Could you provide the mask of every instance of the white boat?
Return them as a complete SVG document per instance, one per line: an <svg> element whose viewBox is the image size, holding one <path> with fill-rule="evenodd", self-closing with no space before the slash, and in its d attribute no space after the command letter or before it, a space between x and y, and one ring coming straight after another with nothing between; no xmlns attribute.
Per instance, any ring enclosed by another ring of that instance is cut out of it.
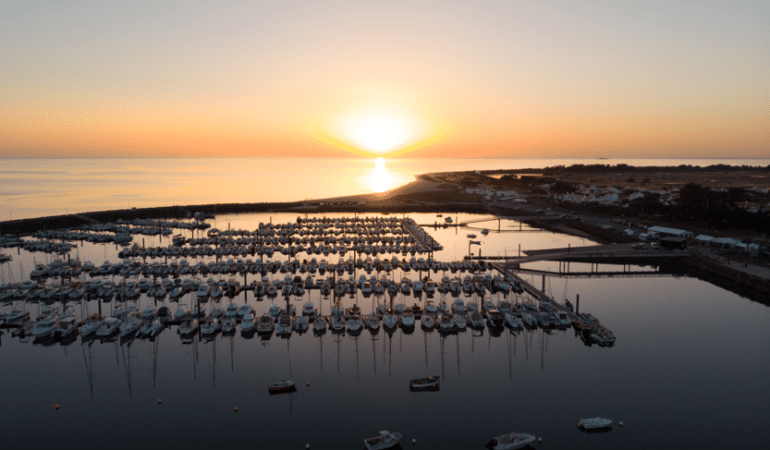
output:
<svg viewBox="0 0 770 450"><path fill-rule="evenodd" d="M257 333L263 334L272 333L274 326L275 321L273 317L269 314L263 314L257 324Z"/></svg>
<svg viewBox="0 0 770 450"><path fill-rule="evenodd" d="M414 310L411 309L413 308L404 308L404 312L401 316L401 325L407 328L410 328L414 326Z"/></svg>
<svg viewBox="0 0 770 450"><path fill-rule="evenodd" d="M104 320L101 325L96 331L96 335L100 337L108 337L117 332L122 322L119 318L111 317Z"/></svg>
<svg viewBox="0 0 770 450"><path fill-rule="evenodd" d="M178 328L178 333L183 336L191 335L195 333L198 329L198 323L197 319L187 319L181 323Z"/></svg>
<svg viewBox="0 0 770 450"><path fill-rule="evenodd" d="M296 387L296 380L282 380L278 382L268 383L268 390L270 394L274 394L284 392L288 392L293 391Z"/></svg>
<svg viewBox="0 0 770 450"><path fill-rule="evenodd" d="M321 316L318 316L314 321L313 328L314 326L314 330L320 332L325 330L327 325L327 322L325 318Z"/></svg>
<svg viewBox="0 0 770 450"><path fill-rule="evenodd" d="M228 317L230 318L225 318L222 322L222 331L224 334L233 333L237 324L237 323L234 317Z"/></svg>
<svg viewBox="0 0 770 450"><path fill-rule="evenodd" d="M382 322L384 327L390 329L394 329L397 325L398 321L398 317L389 310L387 310L387 312L383 315Z"/></svg>
<svg viewBox="0 0 770 450"><path fill-rule="evenodd" d="M136 315L129 315L126 319L119 327L120 331L120 336L124 337L134 333L143 325L143 321Z"/></svg>
<svg viewBox="0 0 770 450"><path fill-rule="evenodd" d="M477 311L470 311L468 315L472 328L479 329L483 329L485 324L483 316Z"/></svg>
<svg viewBox="0 0 770 450"><path fill-rule="evenodd" d="M309 326L309 320L308 316L302 315L301 315L294 320L294 326L296 331L301 332L307 331L307 330Z"/></svg>
<svg viewBox="0 0 770 450"><path fill-rule="evenodd" d="M452 317L452 321L457 329L462 329L466 328L467 324L467 320L465 316L461 314L454 314Z"/></svg>
<svg viewBox="0 0 770 450"><path fill-rule="evenodd" d="M96 332L101 325L103 321L103 317L96 314L92 314L86 319L84 324L81 327L81 336L84 337L88 336Z"/></svg>
<svg viewBox="0 0 770 450"><path fill-rule="evenodd" d="M360 316L358 315L354 315L350 317L349 317L347 321L347 329L353 332L361 330L362 326L363 326L363 322Z"/></svg>
<svg viewBox="0 0 770 450"><path fill-rule="evenodd" d="M507 434L496 437L489 441L486 446L494 450L511 450L523 448L536 440L536 436L529 434L512 432Z"/></svg>
<svg viewBox="0 0 770 450"><path fill-rule="evenodd" d="M439 390L440 384L440 376L429 376L422 378L414 379L410 380L410 390Z"/></svg>
<svg viewBox="0 0 770 450"><path fill-rule="evenodd" d="M509 327L513 329L521 329L523 326L523 321L517 317L510 313L504 313L504 318L505 324Z"/></svg>
<svg viewBox="0 0 770 450"><path fill-rule="evenodd" d="M31 334L33 337L37 339L49 337L53 337L55 332L58 330L59 326L60 318L58 314L49 314L36 322L35 327L32 329Z"/></svg>
<svg viewBox="0 0 770 450"><path fill-rule="evenodd" d="M374 313L367 317L367 324L370 329L375 330L379 329L380 325L380 321L379 317L375 314Z"/></svg>
<svg viewBox="0 0 770 450"><path fill-rule="evenodd" d="M584 430L601 430L611 428L612 420L605 418L596 417L594 418L584 419L580 419L577 425L579 429L580 428Z"/></svg>
<svg viewBox="0 0 770 450"><path fill-rule="evenodd" d="M247 304L245 304L241 306L237 313L238 316L241 316L245 318L245 316L250 314L250 306Z"/></svg>
<svg viewBox="0 0 770 450"><path fill-rule="evenodd" d="M280 316L277 322L276 329L276 335L290 335L292 331L292 327L293 323L291 316L283 312Z"/></svg>
<svg viewBox="0 0 770 450"><path fill-rule="evenodd" d="M332 315L330 320L331 324L331 328L335 331L343 331L345 328L345 322L340 315Z"/></svg>
<svg viewBox="0 0 770 450"><path fill-rule="evenodd" d="M241 325L241 333L249 333L254 332L255 328L255 319L254 315L249 313L244 316Z"/></svg>
<svg viewBox="0 0 770 450"><path fill-rule="evenodd" d="M314 306L313 302L306 302L303 307L302 311L302 315L305 316L314 317L317 313L317 311L314 307Z"/></svg>
<svg viewBox="0 0 770 450"><path fill-rule="evenodd" d="M236 317L239 311L239 309L238 305L234 303L230 303L227 307L225 311L224 316L226 318L232 318Z"/></svg>
<svg viewBox="0 0 770 450"><path fill-rule="evenodd" d="M274 304L270 306L268 310L268 314L274 318L276 318L281 314L282 310L282 308L278 305Z"/></svg>
<svg viewBox="0 0 770 450"><path fill-rule="evenodd" d="M427 314L423 314L421 318L421 326L425 328L430 329L434 327L435 325L435 320L433 316Z"/></svg>
<svg viewBox="0 0 770 450"><path fill-rule="evenodd" d="M377 450L386 449L397 445L402 436L401 433L395 432L390 432L386 430L382 430L378 436L364 440L365 446L367 450Z"/></svg>

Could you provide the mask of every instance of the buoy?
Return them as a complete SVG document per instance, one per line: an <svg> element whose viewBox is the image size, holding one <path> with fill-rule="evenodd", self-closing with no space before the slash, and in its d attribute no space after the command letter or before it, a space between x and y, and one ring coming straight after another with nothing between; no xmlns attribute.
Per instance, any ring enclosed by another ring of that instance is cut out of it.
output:
<svg viewBox="0 0 770 450"><path fill-rule="evenodd" d="M308 382L307 381L306 386L309 387L310 383Z"/></svg>
<svg viewBox="0 0 770 450"><path fill-rule="evenodd" d="M621 422L623 421L619 422L619 424L622 428L623 425L623 422Z"/></svg>
<svg viewBox="0 0 770 450"><path fill-rule="evenodd" d="M159 404L161 404L162 400L161 402L161 399L158 399L157 402Z"/></svg>
<svg viewBox="0 0 770 450"><path fill-rule="evenodd" d="M542 443L543 440L542 437L539 437L538 440L539 443Z"/></svg>
<svg viewBox="0 0 770 450"><path fill-rule="evenodd" d="M305 449L309 449L310 448L310 444L308 442L305 447L307 448Z"/></svg>
<svg viewBox="0 0 770 450"><path fill-rule="evenodd" d="M238 407L235 407L234 410L236 412L238 412Z"/></svg>
<svg viewBox="0 0 770 450"><path fill-rule="evenodd" d="M60 406L59 404L55 404L55 410L59 410Z"/></svg>
<svg viewBox="0 0 770 450"><path fill-rule="evenodd" d="M412 444L415 445L416 443L416 438L413 438L412 440Z"/></svg>

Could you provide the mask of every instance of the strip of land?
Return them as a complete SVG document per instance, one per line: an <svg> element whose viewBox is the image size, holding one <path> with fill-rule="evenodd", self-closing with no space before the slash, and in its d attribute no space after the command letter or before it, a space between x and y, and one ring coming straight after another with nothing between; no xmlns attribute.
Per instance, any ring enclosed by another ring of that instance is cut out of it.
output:
<svg viewBox="0 0 770 450"><path fill-rule="evenodd" d="M691 256L661 263L675 265L675 269L770 305L770 265L768 259L770 244L765 234L770 227L770 168L724 167L639 168L598 165L592 168L587 166L515 171L433 173L419 176L416 181L384 193L340 197L298 202L193 205L92 212L0 222L0 235L29 235L39 230L74 228L94 222L141 219L178 219L190 217L197 211L206 215L269 212L324 213L338 212L359 213L466 213L489 214L513 219L525 217L529 225L588 238L600 243L640 242L639 234L652 225L688 230L695 235L708 235L713 238L730 237L747 244L743 251L690 240Z"/></svg>

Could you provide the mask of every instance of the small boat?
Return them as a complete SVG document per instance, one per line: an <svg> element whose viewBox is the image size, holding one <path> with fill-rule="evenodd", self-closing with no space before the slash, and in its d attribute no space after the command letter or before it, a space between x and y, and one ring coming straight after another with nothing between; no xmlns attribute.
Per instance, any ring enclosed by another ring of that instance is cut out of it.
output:
<svg viewBox="0 0 770 450"><path fill-rule="evenodd" d="M296 390L296 380L282 380L278 382L268 383L268 390L270 394L276 394L280 393L289 392Z"/></svg>
<svg viewBox="0 0 770 450"><path fill-rule="evenodd" d="M112 317L111 317L104 320L101 325L96 331L96 335L99 337L108 337L118 332L119 328L122 323L122 320Z"/></svg>
<svg viewBox="0 0 770 450"><path fill-rule="evenodd" d="M410 380L410 390L439 390L440 386L440 376L429 376L422 378L414 379Z"/></svg>
<svg viewBox="0 0 770 450"><path fill-rule="evenodd" d="M535 441L536 437L530 434L518 433L513 432L496 437L490 440L485 446L494 450L512 450L522 448Z"/></svg>
<svg viewBox="0 0 770 450"><path fill-rule="evenodd" d="M324 331L326 330L327 322L325 318L321 316L319 316L315 319L314 324L314 330L318 332Z"/></svg>
<svg viewBox="0 0 770 450"><path fill-rule="evenodd" d="M222 322L222 331L225 335L234 333L237 322L235 318L233 317L227 317L229 318L225 318Z"/></svg>
<svg viewBox="0 0 770 450"><path fill-rule="evenodd" d="M276 394L292 392L296 391L296 382L291 374L291 366L289 363L290 379L286 379L276 382L268 383L268 390L271 395Z"/></svg>
<svg viewBox="0 0 770 450"><path fill-rule="evenodd" d="M198 329L198 323L197 319L185 319L179 326L177 332L182 336L189 336L194 334Z"/></svg>
<svg viewBox="0 0 770 450"><path fill-rule="evenodd" d="M257 324L257 333L262 334L272 333L274 328L274 321L273 317L269 314L263 314Z"/></svg>
<svg viewBox="0 0 770 450"><path fill-rule="evenodd" d="M241 332L245 334L252 333L255 331L255 318L253 314L250 313L245 315L242 321L241 326Z"/></svg>
<svg viewBox="0 0 770 450"><path fill-rule="evenodd" d="M582 419L578 422L577 427L581 429L586 431L599 430L603 430L611 428L612 421L611 419L596 417L597 418Z"/></svg>
<svg viewBox="0 0 770 450"><path fill-rule="evenodd" d="M365 446L368 450L377 450L386 449L397 445L402 436L401 433L395 432L390 432L386 430L382 430L378 436L364 440Z"/></svg>

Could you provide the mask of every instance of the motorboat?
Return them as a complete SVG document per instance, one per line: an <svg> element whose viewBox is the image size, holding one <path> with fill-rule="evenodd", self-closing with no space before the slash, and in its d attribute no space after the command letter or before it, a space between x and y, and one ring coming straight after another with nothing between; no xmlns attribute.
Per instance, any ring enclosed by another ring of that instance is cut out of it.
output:
<svg viewBox="0 0 770 450"><path fill-rule="evenodd" d="M465 315L461 314L455 314L452 316L452 320L454 324L456 329L461 330L466 328L467 324L467 319Z"/></svg>
<svg viewBox="0 0 770 450"><path fill-rule="evenodd" d="M363 325L363 321L359 315L355 314L348 318L347 323L347 328L352 332L360 331Z"/></svg>
<svg viewBox="0 0 770 450"><path fill-rule="evenodd" d="M185 320L179 325L178 329L178 333L183 336L193 335L198 329L198 320L190 318Z"/></svg>
<svg viewBox="0 0 770 450"><path fill-rule="evenodd" d="M429 376L427 377L414 379L410 380L410 390L420 391L427 390L434 391L439 390L440 386L440 376Z"/></svg>
<svg viewBox="0 0 770 450"><path fill-rule="evenodd" d="M414 311L410 308L406 308L405 307L404 312L401 316L401 325L402 325L407 328L410 328L414 326Z"/></svg>
<svg viewBox="0 0 770 450"><path fill-rule="evenodd" d="M230 303L227 307L224 314L225 318L227 318L236 317L239 311L239 309L238 305L234 303Z"/></svg>
<svg viewBox="0 0 770 450"><path fill-rule="evenodd" d="M241 333L250 333L254 332L255 328L255 318L253 314L249 313L244 316L241 325Z"/></svg>
<svg viewBox="0 0 770 450"><path fill-rule="evenodd" d="M596 418L582 419L578 422L577 427L583 430L588 431L599 430L603 430L611 428L612 420L606 418L594 417Z"/></svg>
<svg viewBox="0 0 770 450"><path fill-rule="evenodd" d="M137 315L133 314L128 316L124 322L119 326L120 332L120 336L123 337L130 335L134 333L142 327L143 321Z"/></svg>
<svg viewBox="0 0 770 450"><path fill-rule="evenodd" d="M36 322L35 326L32 330L31 335L36 339L40 339L54 336L59 327L60 317L58 314L49 314Z"/></svg>
<svg viewBox="0 0 770 450"><path fill-rule="evenodd" d="M270 394L276 394L280 393L289 392L296 390L296 380L283 380L276 382L268 383L268 390Z"/></svg>
<svg viewBox="0 0 770 450"><path fill-rule="evenodd" d="M499 328L503 327L504 321L504 315L497 309L487 310L487 320L490 328Z"/></svg>
<svg viewBox="0 0 770 450"><path fill-rule="evenodd" d="M317 311L314 306L313 302L306 302L303 307L302 311L302 315L304 316L315 317L317 313Z"/></svg>
<svg viewBox="0 0 770 450"><path fill-rule="evenodd" d="M477 329L483 329L485 324L483 316L477 311L470 311L468 315L472 328Z"/></svg>
<svg viewBox="0 0 770 450"><path fill-rule="evenodd" d="M343 331L345 328L345 322L340 315L333 315L329 317L331 318L330 323L332 330L339 332Z"/></svg>
<svg viewBox="0 0 770 450"><path fill-rule="evenodd" d="M493 450L511 450L523 448L536 440L536 436L529 434L513 432L492 438L486 445L487 448L491 448Z"/></svg>
<svg viewBox="0 0 770 450"><path fill-rule="evenodd" d="M251 313L251 309L249 305L247 304L243 304L239 309L237 313L238 316L241 316L245 318L245 316L250 314Z"/></svg>
<svg viewBox="0 0 770 450"><path fill-rule="evenodd" d="M268 314L274 318L276 318L281 314L282 310L282 308L278 305L274 304L270 306L268 310Z"/></svg>
<svg viewBox="0 0 770 450"><path fill-rule="evenodd" d="M370 329L374 330L378 330L380 326L380 321L379 317L375 314L373 313L367 317L367 324Z"/></svg>
<svg viewBox="0 0 770 450"><path fill-rule="evenodd" d="M301 315L294 320L294 326L296 331L301 332L307 331L309 326L309 317L304 315Z"/></svg>
<svg viewBox="0 0 770 450"><path fill-rule="evenodd" d="M517 317L510 313L504 313L504 321L507 326L513 329L521 329L523 326L523 321Z"/></svg>
<svg viewBox="0 0 770 450"><path fill-rule="evenodd" d="M118 332L118 330L122 322L119 318L111 317L104 320L101 325L96 331L96 335L99 337L108 337Z"/></svg>
<svg viewBox="0 0 770 450"><path fill-rule="evenodd" d="M275 325L275 321L273 317L269 314L263 314L257 323L257 333L263 334L272 333L273 329Z"/></svg>
<svg viewBox="0 0 770 450"><path fill-rule="evenodd" d="M222 320L222 330L223 334L229 334L234 333L237 322L235 318L233 317L229 317Z"/></svg>
<svg viewBox="0 0 770 450"><path fill-rule="evenodd" d="M276 329L276 335L290 335L292 331L292 327L293 323L292 318L289 314L284 313L280 315L280 316L277 322Z"/></svg>
<svg viewBox="0 0 770 450"><path fill-rule="evenodd" d="M439 330L443 332L450 332L455 330L455 325L453 321L451 316L446 314L441 314L438 320L439 326Z"/></svg>
<svg viewBox="0 0 770 450"><path fill-rule="evenodd" d="M96 332L101 325L104 319L103 317L97 314L91 314L85 320L81 327L81 336L84 337L88 336Z"/></svg>
<svg viewBox="0 0 770 450"><path fill-rule="evenodd" d="M321 316L318 316L314 321L314 322L313 326L315 331L320 332L326 330L327 322L325 318Z"/></svg>
<svg viewBox="0 0 770 450"><path fill-rule="evenodd" d="M424 314L421 318L421 325L423 328L432 329L435 325L435 320L434 316L426 314Z"/></svg>
<svg viewBox="0 0 770 450"><path fill-rule="evenodd" d="M386 430L382 430L378 436L364 440L365 446L367 450L378 450L390 448L397 445L402 436L401 433L395 432L390 432Z"/></svg>

